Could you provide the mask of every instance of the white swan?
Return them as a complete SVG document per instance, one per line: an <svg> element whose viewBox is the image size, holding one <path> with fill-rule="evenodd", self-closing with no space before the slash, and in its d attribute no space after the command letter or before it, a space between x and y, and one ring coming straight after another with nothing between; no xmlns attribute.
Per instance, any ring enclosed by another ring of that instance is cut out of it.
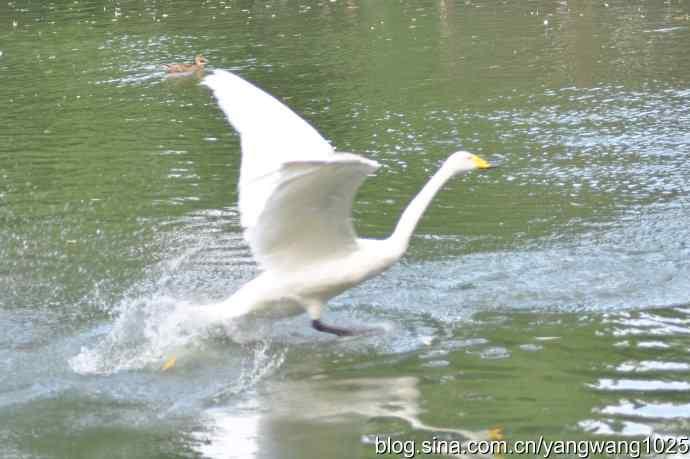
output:
<svg viewBox="0 0 690 459"><path fill-rule="evenodd" d="M250 312L276 308L288 308L293 312L307 311L315 329L341 336L354 334L351 330L327 325L321 322L322 307L329 299L385 270L401 258L408 246L412 233L426 208L445 182L458 173L491 167L489 163L475 155L461 151L451 155L404 211L392 235L384 240L363 239L356 236L351 219L352 204L356 191L366 177L379 167L378 163L353 154L339 153L309 124L276 99L238 76L223 70L217 70L201 82L210 88L231 125L240 133L242 154L239 188L239 207L244 236L262 272L221 304L228 317L237 317Z"/></svg>

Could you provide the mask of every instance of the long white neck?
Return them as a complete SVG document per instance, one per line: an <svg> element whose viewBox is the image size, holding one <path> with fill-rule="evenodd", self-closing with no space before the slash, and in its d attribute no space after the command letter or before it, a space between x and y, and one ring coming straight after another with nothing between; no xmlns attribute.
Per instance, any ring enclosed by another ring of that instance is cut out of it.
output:
<svg viewBox="0 0 690 459"><path fill-rule="evenodd" d="M410 203L404 211L393 233L389 239L402 253L407 249L409 242L414 230L425 211L434 197L443 186L455 174L444 165L435 173L429 181Z"/></svg>

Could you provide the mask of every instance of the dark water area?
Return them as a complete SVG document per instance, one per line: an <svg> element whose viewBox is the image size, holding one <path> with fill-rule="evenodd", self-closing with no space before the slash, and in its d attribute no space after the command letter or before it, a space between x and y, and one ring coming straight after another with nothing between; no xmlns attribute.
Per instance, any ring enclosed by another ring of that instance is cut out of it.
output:
<svg viewBox="0 0 690 459"><path fill-rule="evenodd" d="M690 212L690 3L685 0L665 2L335 1L40 2L15 0L0 4L0 350L0 458L248 458L375 457L375 437L403 440L490 438L497 428L506 439L671 439L687 436L690 419ZM353 213L361 236L387 237L405 205L449 154L463 148L501 165L494 172L458 177L440 193L423 219L403 261L384 274L334 299L325 314L331 323L385 326L385 335L340 340L313 332L305 315L240 330L219 329L194 337L179 327L198 306L223 300L258 272L240 231L236 192L240 159L239 139L196 76L166 78L162 63L190 61L201 52L213 68L231 69L282 99L340 149L379 161L383 167L361 188ZM179 357L174 369L161 373L160 366L171 352Z"/></svg>

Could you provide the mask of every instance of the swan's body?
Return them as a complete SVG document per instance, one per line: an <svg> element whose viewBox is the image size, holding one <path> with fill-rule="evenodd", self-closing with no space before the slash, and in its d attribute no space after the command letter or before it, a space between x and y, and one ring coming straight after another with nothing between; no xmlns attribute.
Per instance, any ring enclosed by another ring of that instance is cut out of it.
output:
<svg viewBox="0 0 690 459"><path fill-rule="evenodd" d="M321 308L328 300L349 289L384 271L402 256L375 240L359 239L355 249L332 260L322 260L303 266L296 265L294 269L285 271L269 270L263 272L242 287L222 305L227 311L226 317L236 317L252 312L270 312L274 315L289 315L305 311L309 313L312 320L320 320Z"/></svg>
<svg viewBox="0 0 690 459"><path fill-rule="evenodd" d="M491 167L485 160L466 152L458 152L450 156L405 210L393 234L384 240L363 239L356 236L351 219L352 203L357 190L366 177L379 167L378 163L353 154L336 153L329 143L310 125L273 97L237 76L218 69L202 82L211 88L224 114L241 136L242 158L239 186L239 206L244 235L262 272L222 304L227 317L237 317L255 311L278 309L289 313L307 311L315 329L340 335L352 334L347 330L325 325L320 321L322 306L334 296L379 274L399 260L406 250L415 227L434 196L448 179L461 172Z"/></svg>

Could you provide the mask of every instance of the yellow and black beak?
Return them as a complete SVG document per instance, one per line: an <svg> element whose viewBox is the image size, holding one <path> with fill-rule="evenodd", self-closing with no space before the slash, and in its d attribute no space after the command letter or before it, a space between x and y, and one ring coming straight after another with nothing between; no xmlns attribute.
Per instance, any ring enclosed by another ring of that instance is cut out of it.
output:
<svg viewBox="0 0 690 459"><path fill-rule="evenodd" d="M478 170L479 169L487 169L495 167L488 162L482 158L476 155L472 155L472 161Z"/></svg>

